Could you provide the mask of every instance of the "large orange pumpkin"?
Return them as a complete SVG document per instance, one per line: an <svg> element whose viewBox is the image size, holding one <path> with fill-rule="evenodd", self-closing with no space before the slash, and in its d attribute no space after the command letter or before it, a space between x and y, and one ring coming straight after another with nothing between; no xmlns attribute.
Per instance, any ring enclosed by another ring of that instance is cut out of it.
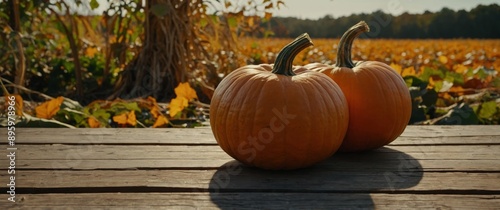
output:
<svg viewBox="0 0 500 210"><path fill-rule="evenodd" d="M274 65L266 64L245 66L235 70L226 76L215 89L210 108L210 116L211 128L218 143L225 152L234 158L246 164L266 169L295 169L310 166L329 157L338 149L341 144L347 128L348 120L347 102L338 85L325 75L317 72L310 71L299 66L292 66L293 59L299 52L312 44L308 35L304 34L283 48L278 55Z"/></svg>
<svg viewBox="0 0 500 210"><path fill-rule="evenodd" d="M355 38L362 33L369 31L368 25L363 21L348 29L342 37L339 44L337 54L337 60L335 66L320 64L310 64L305 67L325 74L334 80L341 88L347 99L349 107L349 128L339 151L364 151L378 148L388 144L396 139L405 129L409 121L411 114L411 99L408 88L400 75L389 66L384 63L376 61L364 61L353 63L351 59L351 52L352 44Z"/></svg>

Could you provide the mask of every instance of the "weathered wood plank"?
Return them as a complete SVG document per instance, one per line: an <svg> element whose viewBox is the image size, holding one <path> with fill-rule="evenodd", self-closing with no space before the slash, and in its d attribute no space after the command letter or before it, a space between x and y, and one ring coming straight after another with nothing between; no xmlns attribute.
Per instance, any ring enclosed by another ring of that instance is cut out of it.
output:
<svg viewBox="0 0 500 210"><path fill-rule="evenodd" d="M28 161L24 160L19 160L16 167L24 169L73 169L80 170L101 169L105 170L114 169L201 169L199 170L217 168L233 159L228 158L224 160L93 160L71 161L33 160ZM472 161L454 160L419 160L418 162L425 172L440 171L453 171L476 172L489 171L498 172L500 168L500 163L489 160L476 160ZM315 166L324 167L326 171L329 167L332 170L356 170L359 168L363 168L367 170L381 170L385 171L389 165L399 165L402 161L387 161L384 163L371 164L355 162L351 163L342 161L337 161L332 159L320 163ZM5 168L8 164L2 163L0 167Z"/></svg>
<svg viewBox="0 0 500 210"><path fill-rule="evenodd" d="M211 131L210 127L199 127L201 128L185 129L172 128L164 129L153 129L149 128L141 129L126 128L114 129L105 128L99 129L72 129L50 128L19 128L16 133L17 137L16 144L122 144L126 145L133 144L146 144L169 145L184 144L191 145L195 144L202 145L215 145L216 142ZM405 132L391 145L440 144L500 144L500 126L408 126ZM0 135L4 136L7 130L0 130Z"/></svg>
<svg viewBox="0 0 500 210"><path fill-rule="evenodd" d="M226 163L233 160L217 146L143 146L93 145L19 145L16 157L17 168L24 169L126 169L141 168L145 169L200 168L217 168ZM319 165L327 169L336 170L354 170L358 168L364 168L372 170L385 170L389 167L399 166L404 163L421 167L425 171L500 171L500 145L474 145L467 146L389 146L370 152L355 154L338 153L328 160ZM0 167L7 167L9 163L2 160Z"/></svg>
<svg viewBox="0 0 500 210"><path fill-rule="evenodd" d="M211 127L200 127L198 128L169 128L163 129L143 128L139 129L135 128L97 128L93 129L87 128L72 129L58 128L18 128L16 143L21 144L103 144L177 144L217 144L210 128ZM7 132L2 130L0 133Z"/></svg>
<svg viewBox="0 0 500 210"><path fill-rule="evenodd" d="M346 209L358 208L365 209L499 209L500 195L442 195L422 194L418 195L412 194L387 194L321 193L270 193L220 193L215 195L208 193L109 193L95 194L91 193L77 194L45 194L19 195L17 203L0 203L0 207L12 209L52 209L56 208L71 209L147 209L153 208L174 209Z"/></svg>
<svg viewBox="0 0 500 210"><path fill-rule="evenodd" d="M394 141L389 144L392 146L408 146L413 145L417 146L430 145L489 145L500 145L500 136L454 136L432 137L418 137L400 136Z"/></svg>
<svg viewBox="0 0 500 210"><path fill-rule="evenodd" d="M500 136L500 126L494 125L468 125L464 126L458 125L454 126L407 126L407 128L401 136L416 137L445 137L468 136Z"/></svg>
<svg viewBox="0 0 500 210"><path fill-rule="evenodd" d="M19 145L17 158L20 160L69 160L118 160L177 159L187 160L210 159L226 159L227 155L219 146L133 146L127 145L123 146L117 145L87 145L83 146L79 145ZM371 152L374 155L392 155L392 159L397 159L399 153L407 154L419 160L428 159L455 160L500 160L500 145L473 145L469 146L390 146ZM355 157L360 155L349 155Z"/></svg>
<svg viewBox="0 0 500 210"><path fill-rule="evenodd" d="M266 171L235 165L236 167L213 170L102 170L77 171L51 170L27 170L17 171L16 179L18 192L22 193L40 193L49 192L56 188L65 188L67 192L72 191L77 192L84 188L89 188L88 191L97 190L120 191L127 187L129 191L135 190L140 192L154 191L162 187L164 191L193 190L225 191L233 190L283 191L291 192L302 191L327 192L365 192L392 191L396 193L418 191L443 191L459 193L465 193L469 192L476 193L500 193L500 173L427 172L415 171L381 171L377 172L369 171L340 171L324 170L318 167L307 170L284 172ZM0 175L1 180L9 180L5 175Z"/></svg>

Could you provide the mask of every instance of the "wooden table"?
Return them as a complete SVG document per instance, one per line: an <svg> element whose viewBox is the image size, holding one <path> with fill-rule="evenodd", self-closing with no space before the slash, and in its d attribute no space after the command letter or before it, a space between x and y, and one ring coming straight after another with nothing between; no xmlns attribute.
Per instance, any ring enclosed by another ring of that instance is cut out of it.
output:
<svg viewBox="0 0 500 210"><path fill-rule="evenodd" d="M6 170L10 162L7 158L6 129L2 129L0 133L4 142L2 158L0 163L2 191L0 209L19 209L67 207L77 209L113 208L117 209L147 207L174 209L204 209L209 208L232 209L331 209L335 208L420 209L430 208L437 209L461 208L466 209L500 209L500 126L409 126L401 137L388 146L371 152L354 154L337 154L314 167L292 171L267 171L243 166L224 153L217 145L210 128L178 129L54 129L18 128L16 132L15 187L15 203L8 201L7 186L10 177Z"/></svg>

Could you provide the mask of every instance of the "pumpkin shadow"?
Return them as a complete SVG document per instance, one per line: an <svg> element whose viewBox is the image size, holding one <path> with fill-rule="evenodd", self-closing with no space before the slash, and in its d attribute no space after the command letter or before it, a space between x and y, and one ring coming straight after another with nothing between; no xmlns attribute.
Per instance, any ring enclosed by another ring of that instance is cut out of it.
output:
<svg viewBox="0 0 500 210"><path fill-rule="evenodd" d="M375 208L370 193L375 192L389 193L393 191L412 187L417 185L423 177L422 165L413 157L400 151L384 147L373 151L362 153L338 153L326 160L312 167L289 171L269 171L246 166L235 160L225 163L214 173L209 184L210 200L221 209L236 209L247 208L266 209L277 208L281 209L296 208L314 209L321 208L366 208L371 209Z"/></svg>

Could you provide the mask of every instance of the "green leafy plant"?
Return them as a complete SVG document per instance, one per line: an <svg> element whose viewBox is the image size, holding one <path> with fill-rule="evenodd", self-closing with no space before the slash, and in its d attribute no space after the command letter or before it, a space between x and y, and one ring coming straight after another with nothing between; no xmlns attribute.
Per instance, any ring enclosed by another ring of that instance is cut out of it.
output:
<svg viewBox="0 0 500 210"><path fill-rule="evenodd" d="M202 126L202 122L206 121L205 117L208 110L208 105L196 101L197 95L188 83L183 83L175 90L178 93L177 98L172 100L170 104L163 104L157 103L156 99L152 97L127 100L118 99L112 100L97 100L85 106L80 105L78 102L61 96L56 98L53 98L39 104L31 110L27 107L23 108L23 100L20 95L15 95L16 99L17 126L22 127L89 127L94 128L107 127L187 127ZM182 99L186 104L173 105L176 99ZM0 121L0 125L6 126L7 121ZM6 110L2 115L7 115Z"/></svg>

